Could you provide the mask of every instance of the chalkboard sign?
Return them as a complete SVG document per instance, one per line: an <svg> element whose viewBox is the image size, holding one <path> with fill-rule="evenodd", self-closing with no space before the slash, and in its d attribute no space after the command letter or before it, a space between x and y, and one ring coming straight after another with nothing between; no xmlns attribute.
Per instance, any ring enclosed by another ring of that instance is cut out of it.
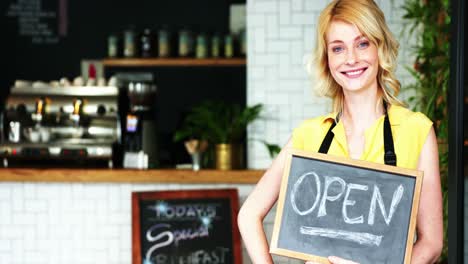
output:
<svg viewBox="0 0 468 264"><path fill-rule="evenodd" d="M294 150L290 151L285 168L281 186L270 251L275 254L306 260L311 260L322 263L329 263L326 256L336 256L362 263L410 263L423 172L374 163Z"/></svg>
<svg viewBox="0 0 468 264"><path fill-rule="evenodd" d="M237 228L238 194L236 189L220 189L218 190L193 190L175 191L141 192L132 193L132 229L133 245L132 254L133 264L170 264L174 263L223 264L241 264L241 255L240 236Z"/></svg>

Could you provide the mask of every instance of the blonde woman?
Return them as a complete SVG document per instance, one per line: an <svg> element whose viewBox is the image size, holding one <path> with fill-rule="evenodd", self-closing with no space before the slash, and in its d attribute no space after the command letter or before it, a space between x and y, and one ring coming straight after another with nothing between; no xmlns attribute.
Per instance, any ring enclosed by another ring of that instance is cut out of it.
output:
<svg viewBox="0 0 468 264"><path fill-rule="evenodd" d="M319 18L317 32L317 44L314 65L317 70L318 90L333 99L334 113L307 120L294 130L291 138L258 183L241 208L238 218L239 228L250 256L254 263L273 263L263 228L262 221L277 200L285 161L285 149L292 148L364 160L424 171L424 177L417 220L417 239L413 247L412 263L432 263L438 259L442 249L442 199L439 172L439 166L436 136L430 120L422 114L413 112L405 108L396 97L400 89L400 84L394 74L399 45L386 25L384 14L373 0L334 0L322 12ZM386 150L383 133L385 122L389 122L396 160L389 156L385 157ZM338 264L355 262L339 258L340 252L336 252L336 256L329 256L329 262Z"/></svg>

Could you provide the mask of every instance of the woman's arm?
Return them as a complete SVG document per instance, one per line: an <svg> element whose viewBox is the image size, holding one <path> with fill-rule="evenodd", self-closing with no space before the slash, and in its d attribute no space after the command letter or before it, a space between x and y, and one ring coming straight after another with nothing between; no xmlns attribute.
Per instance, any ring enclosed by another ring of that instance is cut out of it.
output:
<svg viewBox="0 0 468 264"><path fill-rule="evenodd" d="M443 226L442 203L442 197L439 170L439 163L437 142L435 133L432 127L422 149L419 159L418 169L424 172L424 175L417 219L417 240L413 248L412 260L411 263L434 263L439 257L441 253L443 245Z"/></svg>
<svg viewBox="0 0 468 264"><path fill-rule="evenodd" d="M284 165L286 158L286 150L292 145L290 139L273 162L271 166L265 173L244 203L241 208L238 215L238 221L239 229L251 259L253 263L268 264L273 262L270 254L269 253L269 247L263 228L263 220L272 207L275 203L278 197Z"/></svg>

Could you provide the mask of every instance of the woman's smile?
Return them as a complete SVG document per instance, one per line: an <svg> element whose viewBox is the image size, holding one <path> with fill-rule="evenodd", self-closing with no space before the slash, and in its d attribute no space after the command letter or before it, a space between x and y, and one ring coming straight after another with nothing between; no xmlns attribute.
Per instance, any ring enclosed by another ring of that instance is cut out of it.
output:
<svg viewBox="0 0 468 264"><path fill-rule="evenodd" d="M363 73L367 70L367 67L362 67L364 68L353 69L345 71L341 71L342 74L349 78L354 79L361 77Z"/></svg>

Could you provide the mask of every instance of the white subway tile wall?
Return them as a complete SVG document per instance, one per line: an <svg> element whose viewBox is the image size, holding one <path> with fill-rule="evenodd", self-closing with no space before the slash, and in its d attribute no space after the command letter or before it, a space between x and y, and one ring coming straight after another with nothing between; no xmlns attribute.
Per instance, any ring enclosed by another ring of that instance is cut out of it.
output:
<svg viewBox="0 0 468 264"><path fill-rule="evenodd" d="M0 183L0 263L24 264L39 263L67 263L71 264L86 263L131 263L131 212L130 199L132 191L157 190L224 188L231 187L238 188L242 204L254 185L189 185L167 184L92 184L66 183L60 184L46 183ZM316 21L320 10L330 1L316 0L248 0L247 7L248 56L247 71L247 97L248 104L262 103L266 105L265 119L254 123L249 127L248 156L248 167L253 168L266 168L272 163L263 144L257 139L263 139L271 143L285 144L292 131L303 119L323 114L330 110L330 100L316 97L312 91L312 83L305 71L304 64L313 48L315 39L314 33ZM393 31L398 37L403 27L401 7L403 0L387 1L377 1L382 8ZM399 36L401 47L399 61L398 77L404 85L412 80L403 65L413 65L409 50L414 40L403 40ZM264 222L268 240L271 235L275 210L271 211ZM302 262L275 256L275 263L300 263ZM245 250L243 254L244 263L251 263Z"/></svg>
<svg viewBox="0 0 468 264"><path fill-rule="evenodd" d="M253 188L253 185L238 185L218 184L207 185L189 184L185 185L175 184L108 184L54 183L45 184L27 183L0 183L0 263L4 264L63 263L119 263L126 264L131 263L131 191L137 191L238 188L241 204ZM273 217L268 217L267 221L270 226L273 221ZM244 254L245 263L249 263L248 256Z"/></svg>

